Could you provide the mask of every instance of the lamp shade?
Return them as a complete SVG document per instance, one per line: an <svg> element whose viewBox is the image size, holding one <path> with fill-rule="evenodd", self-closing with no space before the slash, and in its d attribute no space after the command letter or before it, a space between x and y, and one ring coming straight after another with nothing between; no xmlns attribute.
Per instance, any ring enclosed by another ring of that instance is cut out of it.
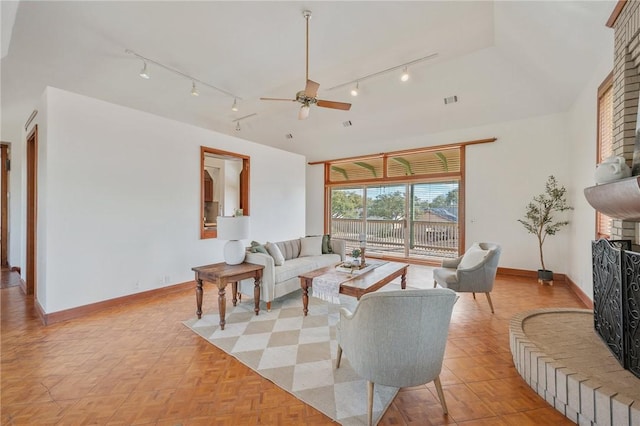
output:
<svg viewBox="0 0 640 426"><path fill-rule="evenodd" d="M217 238L225 240L240 240L249 238L249 216L238 216L234 217L228 216L217 216Z"/></svg>
<svg viewBox="0 0 640 426"><path fill-rule="evenodd" d="M224 247L223 252L225 262L230 265L236 265L242 263L245 257L245 250L240 240L249 238L249 216L243 216L230 217L224 216L217 216L217 235L219 239L228 240Z"/></svg>

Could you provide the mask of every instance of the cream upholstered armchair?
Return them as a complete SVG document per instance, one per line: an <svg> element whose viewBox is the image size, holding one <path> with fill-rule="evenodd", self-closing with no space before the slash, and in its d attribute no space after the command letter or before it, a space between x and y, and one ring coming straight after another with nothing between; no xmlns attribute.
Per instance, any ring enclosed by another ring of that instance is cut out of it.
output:
<svg viewBox="0 0 640 426"><path fill-rule="evenodd" d="M338 325L338 348L336 368L339 368L343 351L352 367L357 374L368 381L368 421L372 424L374 383L387 386L398 387L416 386L434 381L444 413L448 412L439 377L441 371L448 332L453 306L457 298L454 291L446 289L424 289L420 290L399 290L368 293L361 298L353 313L344 308L340 309L340 321Z"/></svg>
<svg viewBox="0 0 640 426"><path fill-rule="evenodd" d="M433 270L434 282L434 288L438 285L451 289L457 292L472 292L475 300L475 293L485 293L492 313L494 313L494 309L490 295L493 287L498 265L499 258L501 253L501 248L498 244L492 243L474 243L467 251L464 255L454 259L447 259L443 260L441 268L437 268Z"/></svg>

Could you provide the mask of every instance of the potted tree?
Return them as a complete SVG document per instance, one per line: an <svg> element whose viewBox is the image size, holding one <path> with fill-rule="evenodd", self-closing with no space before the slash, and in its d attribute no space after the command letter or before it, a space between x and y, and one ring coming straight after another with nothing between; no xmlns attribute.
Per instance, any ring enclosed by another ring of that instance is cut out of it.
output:
<svg viewBox="0 0 640 426"><path fill-rule="evenodd" d="M546 269L544 261L543 250L543 245L547 236L554 235L563 227L570 222L566 220L556 220L553 214L573 209L568 203L566 199L566 190L564 186L559 186L555 177L551 174L546 183L545 192L534 197L532 201L527 205L524 219L518 219L529 233L536 235L538 240L541 269L538 270L538 282L553 281L553 272Z"/></svg>

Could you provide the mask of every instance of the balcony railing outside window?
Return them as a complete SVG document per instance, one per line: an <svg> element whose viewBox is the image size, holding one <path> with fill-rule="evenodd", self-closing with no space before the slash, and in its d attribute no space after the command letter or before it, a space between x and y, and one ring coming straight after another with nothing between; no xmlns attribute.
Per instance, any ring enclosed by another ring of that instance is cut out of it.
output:
<svg viewBox="0 0 640 426"><path fill-rule="evenodd" d="M426 259L431 258L452 258L458 256L459 227L457 223L421 221L422 220L407 221L406 226L404 220L367 220L365 232L363 219L337 219L333 218L331 232L332 238L341 239L347 242L347 254L353 249L359 247L359 233L365 233L367 241L367 253L385 256L404 256L405 244L409 244L409 257Z"/></svg>

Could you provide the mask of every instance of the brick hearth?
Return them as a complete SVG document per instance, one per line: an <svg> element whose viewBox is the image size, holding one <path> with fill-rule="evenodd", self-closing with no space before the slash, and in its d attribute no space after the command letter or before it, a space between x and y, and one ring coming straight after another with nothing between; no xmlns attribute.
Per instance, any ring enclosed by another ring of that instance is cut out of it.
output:
<svg viewBox="0 0 640 426"><path fill-rule="evenodd" d="M524 312L514 316L510 324L510 346L516 368L532 389L568 418L580 425L640 426L640 380L620 365L593 329L593 314L591 310L561 308L553 309L549 308Z"/></svg>

